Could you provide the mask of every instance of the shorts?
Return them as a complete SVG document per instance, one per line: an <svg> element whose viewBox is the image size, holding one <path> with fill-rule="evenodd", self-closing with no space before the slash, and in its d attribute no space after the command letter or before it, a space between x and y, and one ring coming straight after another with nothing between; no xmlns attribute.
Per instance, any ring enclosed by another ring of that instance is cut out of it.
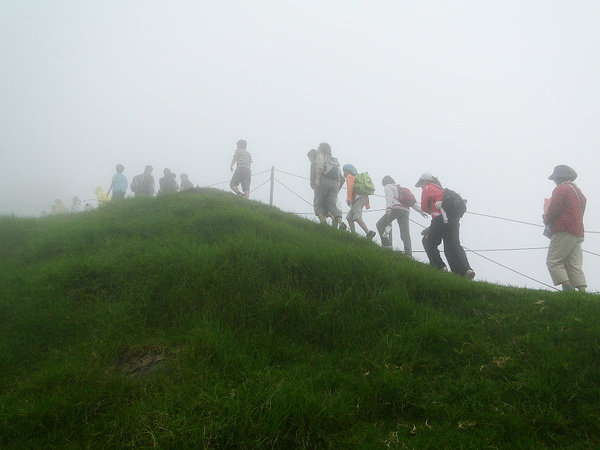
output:
<svg viewBox="0 0 600 450"><path fill-rule="evenodd" d="M367 197L362 196L357 198L356 198L352 205L350 210L347 214L346 219L349 221L354 221L362 219L362 212L365 206L367 201Z"/></svg>
<svg viewBox="0 0 600 450"><path fill-rule="evenodd" d="M251 178L251 169L246 167L237 167L232 177L230 184L230 188L237 187L241 182L242 189L244 192L250 190Z"/></svg>

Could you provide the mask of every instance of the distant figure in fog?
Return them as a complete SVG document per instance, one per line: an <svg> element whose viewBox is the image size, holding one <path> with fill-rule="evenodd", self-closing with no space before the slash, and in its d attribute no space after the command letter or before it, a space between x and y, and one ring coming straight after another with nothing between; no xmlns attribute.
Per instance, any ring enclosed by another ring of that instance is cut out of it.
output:
<svg viewBox="0 0 600 450"><path fill-rule="evenodd" d="M237 147L230 165L230 171L234 172L234 165L237 166L230 182L230 187L236 195L244 196L247 200L250 194L251 174L251 167L252 159L251 155L247 150L247 142L244 140L239 140L236 145ZM240 183L242 187L243 193L239 190Z"/></svg>
<svg viewBox="0 0 600 450"><path fill-rule="evenodd" d="M155 192L155 184L154 177L152 174L153 168L150 164L145 167L144 173L135 176L132 180L130 188L134 193L136 197L141 196L153 196Z"/></svg>
<svg viewBox="0 0 600 450"><path fill-rule="evenodd" d="M111 184L107 192L109 196L112 190L112 196L111 201L117 201L122 199L125 197L128 184L127 178L123 174L124 170L124 166L119 163L116 167L116 173L113 175Z"/></svg>
<svg viewBox="0 0 600 450"><path fill-rule="evenodd" d="M348 227L343 223L341 210L337 207L337 199L340 188L340 178L341 174L338 160L332 156L331 146L327 143L321 143L318 147L315 162L315 170L316 174L314 184L314 211L320 222L325 225L327 217L332 217L332 225L345 231Z"/></svg>
<svg viewBox="0 0 600 450"><path fill-rule="evenodd" d="M98 186L95 191L96 196L98 201L98 206L101 207L105 205L110 202L111 198L101 186Z"/></svg>
<svg viewBox="0 0 600 450"><path fill-rule="evenodd" d="M176 174L172 173L169 168L165 168L163 172L164 176L159 179L160 192L164 193L167 192L177 192L179 188L176 181Z"/></svg>
<svg viewBox="0 0 600 450"><path fill-rule="evenodd" d="M76 196L74 196L72 200L71 211L72 213L81 212L82 210L81 200Z"/></svg>
<svg viewBox="0 0 600 450"><path fill-rule="evenodd" d="M68 212L66 208L60 199L56 199L54 203L51 208L52 214L64 214Z"/></svg>
<svg viewBox="0 0 600 450"><path fill-rule="evenodd" d="M181 173L180 175L181 183L180 192L188 191L189 190L194 189L194 185L193 184L189 179L188 175L185 173Z"/></svg>
<svg viewBox="0 0 600 450"><path fill-rule="evenodd" d="M556 188L553 190L548 209L543 218L543 222L549 227L550 243L547 256L547 266L554 285L562 285L562 289L566 291L576 289L584 293L586 289L586 280L582 267L583 263L582 244L584 240L584 229L583 218L587 203L587 199L578 187L573 183L577 176L575 170L565 165L558 165L548 178L556 183Z"/></svg>
<svg viewBox="0 0 600 450"><path fill-rule="evenodd" d="M427 214L422 211L411 191L407 188L395 184L394 179L387 174L382 181L384 188L386 204L386 212L379 220L376 225L381 240L382 246L392 248L392 224L395 219L399 225L401 238L404 248L404 253L409 256L412 256L412 246L409 227L409 220L410 208L412 208L426 218Z"/></svg>

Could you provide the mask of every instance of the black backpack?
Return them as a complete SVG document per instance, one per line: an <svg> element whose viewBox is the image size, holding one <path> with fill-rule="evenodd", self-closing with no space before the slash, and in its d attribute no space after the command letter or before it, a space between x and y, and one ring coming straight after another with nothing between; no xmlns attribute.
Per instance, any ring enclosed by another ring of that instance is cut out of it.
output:
<svg viewBox="0 0 600 450"><path fill-rule="evenodd" d="M445 188L444 191L444 196L442 202L442 207L446 213L448 219L458 219L462 218L466 211L466 204L463 198L457 193L451 189Z"/></svg>

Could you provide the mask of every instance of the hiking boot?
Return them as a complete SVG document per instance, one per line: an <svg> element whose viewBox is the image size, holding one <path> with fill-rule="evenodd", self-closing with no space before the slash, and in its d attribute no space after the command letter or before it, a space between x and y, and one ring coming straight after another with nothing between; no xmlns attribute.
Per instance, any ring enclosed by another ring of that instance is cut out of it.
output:
<svg viewBox="0 0 600 450"><path fill-rule="evenodd" d="M469 269L465 272L464 277L470 280L474 279L475 275L475 272L471 269Z"/></svg>
<svg viewBox="0 0 600 450"><path fill-rule="evenodd" d="M366 235L367 238L371 240L376 236L376 234L373 230L369 231Z"/></svg>

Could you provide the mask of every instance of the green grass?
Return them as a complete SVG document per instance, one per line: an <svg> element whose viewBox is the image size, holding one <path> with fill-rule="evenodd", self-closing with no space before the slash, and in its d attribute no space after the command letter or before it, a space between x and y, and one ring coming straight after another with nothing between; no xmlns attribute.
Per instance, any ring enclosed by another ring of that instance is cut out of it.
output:
<svg viewBox="0 0 600 450"><path fill-rule="evenodd" d="M192 194L128 200L87 213L31 219L0 216L0 448L7 448L355 448L597 448L600 444L600 308L596 295L527 290L476 282L445 274L355 236L307 221L261 204L209 189Z"/></svg>

